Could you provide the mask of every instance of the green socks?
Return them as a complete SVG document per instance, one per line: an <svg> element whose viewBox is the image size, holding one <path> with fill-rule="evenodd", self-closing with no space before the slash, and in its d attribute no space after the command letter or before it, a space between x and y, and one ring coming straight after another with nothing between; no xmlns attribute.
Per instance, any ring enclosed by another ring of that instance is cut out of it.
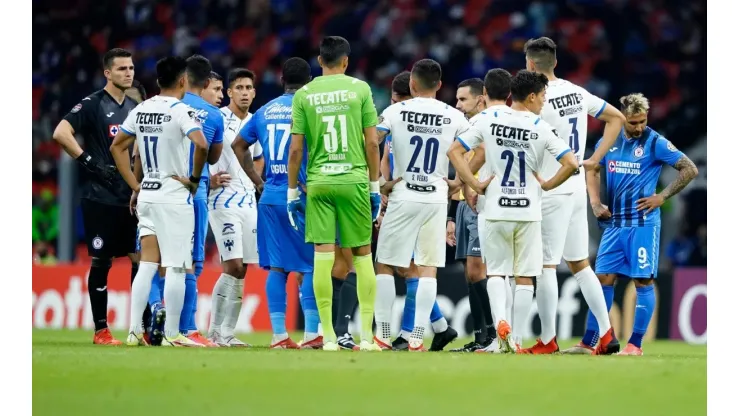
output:
<svg viewBox="0 0 740 416"><path fill-rule="evenodd" d="M361 322L361 340L372 342L373 338L372 324L373 320L376 295L376 276L372 259L372 255L367 255L363 256L355 256L353 262L357 276L357 294L359 306ZM331 282L328 282L329 289L331 289ZM331 296L331 292L329 292L329 297ZM314 283L315 288L317 283ZM315 262L316 271L317 267ZM318 292L316 296L318 298Z"/></svg>
<svg viewBox="0 0 740 416"><path fill-rule="evenodd" d="M314 252L314 268L313 287L325 342L336 342L336 335L333 328L332 309L333 286L331 273L336 253L332 252Z"/></svg>

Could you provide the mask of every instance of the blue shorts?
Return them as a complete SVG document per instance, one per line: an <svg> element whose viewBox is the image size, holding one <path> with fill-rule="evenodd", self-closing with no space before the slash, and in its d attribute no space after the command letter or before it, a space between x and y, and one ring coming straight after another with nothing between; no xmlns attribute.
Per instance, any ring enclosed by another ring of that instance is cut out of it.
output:
<svg viewBox="0 0 740 416"><path fill-rule="evenodd" d="M208 228L208 204L207 200L193 200L195 223L193 238L193 244L192 255L194 261L205 261L205 245Z"/></svg>
<svg viewBox="0 0 740 416"><path fill-rule="evenodd" d="M660 248L660 225L641 227L606 228L602 236L598 251L595 274L616 274L631 278L653 278L657 277Z"/></svg>
<svg viewBox="0 0 740 416"><path fill-rule="evenodd" d="M258 204L257 229L257 239L260 267L268 270L272 267L279 268L289 272L309 273L313 271L313 265L314 249L312 244L305 242L305 236L291 226L286 205L278 205Z"/></svg>

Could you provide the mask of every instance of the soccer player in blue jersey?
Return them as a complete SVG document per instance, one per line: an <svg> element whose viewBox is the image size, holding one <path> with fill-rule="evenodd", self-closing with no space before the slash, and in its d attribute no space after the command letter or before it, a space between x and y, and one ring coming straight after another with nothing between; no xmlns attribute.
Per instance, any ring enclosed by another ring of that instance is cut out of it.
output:
<svg viewBox="0 0 740 416"><path fill-rule="evenodd" d="M694 163L668 140L647 126L648 101L640 92L620 98L621 109L626 118L626 122L616 141L596 168L587 172L587 183L590 202L594 213L604 230L597 255L596 270L608 308L612 306L615 285L618 276L634 279L637 295L633 331L627 346L618 355L642 355L642 339L646 332L655 307L654 283L658 269L661 220L660 208L666 200L679 192L697 176L698 171ZM566 351L570 353L588 353L596 347L595 354L606 352L606 345L596 345L599 333L598 324L593 314L589 311L586 334L578 345ZM678 177L659 194L655 193L658 181L663 165L669 165L678 170ZM606 206L600 199L600 171L603 166L606 172Z"/></svg>
<svg viewBox="0 0 740 416"><path fill-rule="evenodd" d="M408 268L396 267L397 274L406 280L406 292L400 332L397 338L393 340L390 346L393 350L409 350L409 339L414 326L416 303L416 294L419 282L419 275L418 270L412 258ZM457 332L449 326L436 301L435 300L430 318L434 335L430 351L440 351L457 337ZM385 148L381 162L381 173L387 181L390 188L393 180L394 161L391 134L378 127L379 142L386 138ZM411 99L410 83L411 71L404 71L397 75L393 80L391 88L391 100L393 104ZM385 211L385 206L377 222L380 227Z"/></svg>
<svg viewBox="0 0 740 416"><path fill-rule="evenodd" d="M218 345L207 340L197 329L195 322L195 316L197 304L197 287L196 280L202 272L205 258L205 242L208 226L208 207L209 171L206 165L202 172L191 172L195 176L200 175L201 181L197 192L190 202L194 206L195 216L195 228L193 238L193 261L194 269L186 275L186 285L185 300L180 321L180 331L194 341L204 345L213 347ZM212 68L210 63L204 56L194 55L187 59L188 66L187 70L189 89L182 101L193 109L194 115L200 122L209 147L208 164L216 164L221 156L224 128L223 116L217 107L207 102L201 95L208 86L211 76ZM192 145L189 166L192 171Z"/></svg>
<svg viewBox="0 0 740 416"><path fill-rule="evenodd" d="M304 227L299 227L302 231L295 230L288 219L287 200L288 177L287 173L288 157L291 138L292 102L295 92L311 80L310 65L301 58L294 57L285 61L282 70L282 82L285 93L269 102L258 110L242 129L231 146L250 178L254 176L255 172L249 147L259 142L263 150L265 169L265 180L261 197L258 204L257 236L260 266L269 271L266 286L268 306L273 333L270 349L298 349L299 345L290 338L285 325L287 286L288 273L295 272L301 281L301 302L305 317L305 336L299 347L306 349L320 349L323 345L323 337L318 335L319 317L313 287L313 245L305 242ZM306 184L306 163L308 158L304 157L299 176L299 183Z"/></svg>

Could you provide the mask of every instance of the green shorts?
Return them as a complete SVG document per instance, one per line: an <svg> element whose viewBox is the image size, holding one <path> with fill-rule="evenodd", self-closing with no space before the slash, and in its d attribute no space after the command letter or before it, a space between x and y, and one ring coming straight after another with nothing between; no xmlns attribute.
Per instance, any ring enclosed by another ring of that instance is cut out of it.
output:
<svg viewBox="0 0 740 416"><path fill-rule="evenodd" d="M306 232L305 241L314 244L335 244L338 236L342 248L352 248L370 245L372 236L372 222L368 183L360 183L358 184L309 184L307 188L306 221Z"/></svg>

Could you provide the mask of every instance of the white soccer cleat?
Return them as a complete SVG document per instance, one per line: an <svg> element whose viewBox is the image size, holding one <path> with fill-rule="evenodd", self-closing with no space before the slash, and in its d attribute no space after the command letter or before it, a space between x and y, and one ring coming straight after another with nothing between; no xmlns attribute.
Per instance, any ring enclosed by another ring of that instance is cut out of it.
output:
<svg viewBox="0 0 740 416"><path fill-rule="evenodd" d="M133 332L129 332L126 342L127 347L128 346L147 346L149 345L144 338L144 334L138 334L138 335Z"/></svg>
<svg viewBox="0 0 740 416"><path fill-rule="evenodd" d="M360 344L360 351L381 352L382 348L375 343L364 340L362 340Z"/></svg>
<svg viewBox="0 0 740 416"><path fill-rule="evenodd" d="M561 352L564 354L573 355L590 355L594 352L594 348L586 345L582 342L579 342L578 344Z"/></svg>
<svg viewBox="0 0 740 416"><path fill-rule="evenodd" d="M322 349L325 351L340 351L340 347L339 346L336 342L328 341L324 343Z"/></svg>
<svg viewBox="0 0 740 416"><path fill-rule="evenodd" d="M203 348L206 346L193 341L187 337L179 333L175 338L169 338L164 335L161 346L174 347L188 347Z"/></svg>
<svg viewBox="0 0 740 416"><path fill-rule="evenodd" d="M230 335L232 336L223 336L222 338L223 346L240 348L251 347L251 345L242 341L235 337L236 336Z"/></svg>
<svg viewBox="0 0 740 416"><path fill-rule="evenodd" d="M226 347L228 346L225 342L221 334L217 331L212 330L208 332L207 337L208 340L220 346L221 347Z"/></svg>
<svg viewBox="0 0 740 416"><path fill-rule="evenodd" d="M498 342L491 342L489 345L484 348L479 349L475 350L475 353L490 353L497 354L504 353L504 351L500 347Z"/></svg>

